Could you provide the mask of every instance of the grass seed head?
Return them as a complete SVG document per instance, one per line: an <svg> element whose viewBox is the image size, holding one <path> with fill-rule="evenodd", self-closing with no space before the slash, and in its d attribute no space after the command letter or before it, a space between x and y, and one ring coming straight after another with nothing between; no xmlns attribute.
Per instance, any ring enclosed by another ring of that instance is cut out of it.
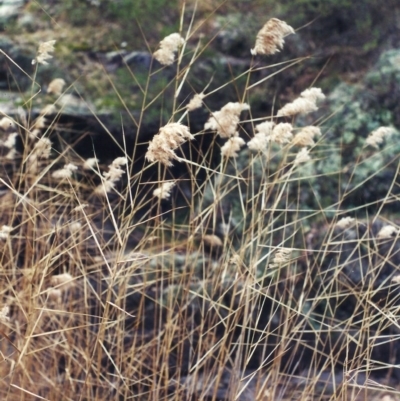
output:
<svg viewBox="0 0 400 401"><path fill-rule="evenodd" d="M278 111L277 116L290 116L298 114L307 114L314 111L318 110L317 101L325 99L325 96L322 92L320 88L311 88L302 92L299 97L292 102L287 104L282 108Z"/></svg>
<svg viewBox="0 0 400 401"><path fill-rule="evenodd" d="M64 166L64 168L57 170L52 173L52 177L56 179L56 180L60 180L68 178L71 178L74 171L75 171L79 168L77 166L71 163L68 163L68 164Z"/></svg>
<svg viewBox="0 0 400 401"><path fill-rule="evenodd" d="M221 247L223 246L223 242L222 241L217 235L211 234L209 235L204 235L203 238L204 243L210 246L211 247Z"/></svg>
<svg viewBox="0 0 400 401"><path fill-rule="evenodd" d="M314 126L308 126L303 128L300 132L295 135L292 141L292 145L305 147L308 146L314 146L315 144L314 139L315 137L319 137L321 136L321 132L319 128Z"/></svg>
<svg viewBox="0 0 400 401"><path fill-rule="evenodd" d="M160 43L160 47L154 54L154 58L158 61L163 65L170 65L174 62L175 54L178 50L180 46L184 45L184 40L179 33L174 33L165 37Z"/></svg>
<svg viewBox="0 0 400 401"><path fill-rule="evenodd" d="M54 56L50 55L54 50L54 46L56 42L56 40L51 40L49 41L40 43L36 57L32 62L33 65L37 63L40 64L46 65L48 64L47 60L52 58Z"/></svg>
<svg viewBox="0 0 400 401"><path fill-rule="evenodd" d="M178 159L174 152L175 148L176 149L187 140L191 140L195 138L190 132L188 127L178 123L169 123L160 129L159 133L155 135L149 145L147 152L145 156L148 161L153 162L159 162L167 166L172 166L171 159Z"/></svg>
<svg viewBox="0 0 400 401"><path fill-rule="evenodd" d="M7 117L2 117L0 121L0 129L4 130L2 131L7 131L10 129L15 127L14 121Z"/></svg>
<svg viewBox="0 0 400 401"><path fill-rule="evenodd" d="M205 94L201 93L199 94L195 94L186 107L188 111L192 111L201 107L202 107L204 95Z"/></svg>
<svg viewBox="0 0 400 401"><path fill-rule="evenodd" d="M300 164L304 163L311 160L311 158L309 154L309 150L305 147L303 147L297 154L294 161L294 165L296 166Z"/></svg>
<svg viewBox="0 0 400 401"><path fill-rule="evenodd" d="M355 219L351 217L347 216L348 217L342 217L335 225L335 227L340 228L338 229L344 230L348 228L355 223Z"/></svg>
<svg viewBox="0 0 400 401"><path fill-rule="evenodd" d="M398 229L391 225L386 225L378 232L377 237L379 239L387 239L392 237L393 235L398 233L399 231Z"/></svg>
<svg viewBox="0 0 400 401"><path fill-rule="evenodd" d="M228 158L233 157L237 157L241 147L245 145L245 141L242 138L238 136L234 136L234 137L229 138L221 148L221 155L224 157Z"/></svg>
<svg viewBox="0 0 400 401"><path fill-rule="evenodd" d="M51 81L48 86L47 91L48 94L61 95L64 87L66 83L64 79L60 78L56 78Z"/></svg>
<svg viewBox="0 0 400 401"><path fill-rule="evenodd" d="M245 103L238 103L230 102L222 107L220 111L214 112L205 125L204 129L208 129L212 130L217 131L221 138L229 138L237 135L237 126L240 120L240 113L245 110L249 110L249 105Z"/></svg>
<svg viewBox="0 0 400 401"><path fill-rule="evenodd" d="M365 142L366 145L369 145L374 147L378 149L380 144L382 143L385 138L390 136L393 132L393 128L389 127L379 127L379 128L370 133Z"/></svg>
<svg viewBox="0 0 400 401"><path fill-rule="evenodd" d="M5 305L0 311L0 322L5 323L11 322L10 321L9 313L10 309L8 305Z"/></svg>
<svg viewBox="0 0 400 401"><path fill-rule="evenodd" d="M18 135L17 133L11 133L10 135L9 133L7 140L2 144L6 147L10 149L14 148L16 144L16 139Z"/></svg>
<svg viewBox="0 0 400 401"><path fill-rule="evenodd" d="M246 144L251 150L263 152L267 151L268 143L270 142L271 138L272 131L275 125L275 123L271 121L267 121L260 124L256 125L255 129L257 132L253 138Z"/></svg>
<svg viewBox="0 0 400 401"><path fill-rule="evenodd" d="M93 168L97 166L100 161L100 160L94 157L86 159L84 163L83 164L83 169L86 170L92 170Z"/></svg>
<svg viewBox="0 0 400 401"><path fill-rule="evenodd" d="M153 192L153 196L157 197L160 199L167 199L170 197L172 188L176 185L176 183L172 181L168 182L163 182L160 187L154 190Z"/></svg>
<svg viewBox="0 0 400 401"><path fill-rule="evenodd" d="M63 273L61 274L55 275L51 277L51 284L58 289L62 291L66 291L71 288L75 286L76 283L74 278L71 274L67 273Z"/></svg>
<svg viewBox="0 0 400 401"><path fill-rule="evenodd" d="M293 127L290 123L279 123L274 127L270 136L271 141L280 145L283 145L291 142L293 135L292 133Z"/></svg>
<svg viewBox="0 0 400 401"><path fill-rule="evenodd" d="M13 228L7 225L3 225L1 228L0 233L0 239L5 240L9 238L9 235Z"/></svg>
<svg viewBox="0 0 400 401"><path fill-rule="evenodd" d="M280 51L283 47L284 43L284 39L287 35L295 33L294 29L285 22L280 20L276 18L272 18L264 25L262 29L258 32L254 49L251 49L251 55L269 55L274 54Z"/></svg>

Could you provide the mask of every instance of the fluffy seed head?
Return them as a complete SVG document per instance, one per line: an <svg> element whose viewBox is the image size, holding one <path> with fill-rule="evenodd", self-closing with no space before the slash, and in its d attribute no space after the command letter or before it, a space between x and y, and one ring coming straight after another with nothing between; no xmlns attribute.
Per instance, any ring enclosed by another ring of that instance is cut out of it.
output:
<svg viewBox="0 0 400 401"><path fill-rule="evenodd" d="M1 228L0 233L0 238L1 240L5 240L9 238L9 235L12 230L12 227L5 225L4 224Z"/></svg>
<svg viewBox="0 0 400 401"><path fill-rule="evenodd" d="M303 128L300 132L296 134L292 141L292 145L305 147L306 146L311 146L315 145L313 138L321 136L321 132L319 128L314 126L308 126Z"/></svg>
<svg viewBox="0 0 400 401"><path fill-rule="evenodd" d="M40 43L37 54L36 59L32 60L33 65L37 63L46 65L48 64L47 60L52 58L53 56L48 53L53 53L54 49L54 46L56 42L54 39L50 41Z"/></svg>
<svg viewBox="0 0 400 401"><path fill-rule="evenodd" d="M34 147L33 152L38 158L48 159L50 157L51 147L51 141L47 138L41 137L36 143Z"/></svg>
<svg viewBox="0 0 400 401"><path fill-rule="evenodd" d="M254 49L251 49L251 54L254 55L260 54L265 55L273 54L280 51L279 49L282 49L284 44L284 39L287 35L295 33L294 29L285 22L280 20L276 18L272 18L264 25L262 29L258 32Z"/></svg>
<svg viewBox="0 0 400 401"><path fill-rule="evenodd" d="M44 116L47 115L55 114L57 111L57 110L54 104L48 104L40 111L40 115Z"/></svg>
<svg viewBox="0 0 400 401"><path fill-rule="evenodd" d="M368 145L372 146L379 149L379 145L383 142L384 138L389 136L394 132L393 128L389 127L379 127L379 128L370 133L368 137L365 142L367 146Z"/></svg>
<svg viewBox="0 0 400 401"><path fill-rule="evenodd" d="M34 123L33 128L39 130L46 127L46 123L47 121L44 115L39 115L41 116L37 117Z"/></svg>
<svg viewBox="0 0 400 401"><path fill-rule="evenodd" d="M204 94L202 93L198 94L195 94L186 107L188 111L192 111L201 107L202 107L202 101L204 97Z"/></svg>
<svg viewBox="0 0 400 401"><path fill-rule="evenodd" d="M377 236L378 239L384 239L391 238L393 235L398 233L399 231L398 229L391 225L387 225L383 227L382 228L378 233Z"/></svg>
<svg viewBox="0 0 400 401"><path fill-rule="evenodd" d="M153 192L153 196L157 197L160 199L167 199L170 197L172 188L175 186L175 182L171 181L169 182L163 182L160 187L154 190Z"/></svg>
<svg viewBox="0 0 400 401"><path fill-rule="evenodd" d="M114 182L118 181L122 176L122 175L126 172L119 167L127 164L127 158L123 157L118 157L113 161L111 165L109 165L109 171L107 172L103 172L103 176L104 176L106 180Z"/></svg>
<svg viewBox="0 0 400 401"><path fill-rule="evenodd" d="M208 245L212 247L221 247L223 246L223 242L222 241L217 235L211 234L209 235L204 235L203 238L203 242Z"/></svg>
<svg viewBox="0 0 400 401"><path fill-rule="evenodd" d="M4 131L6 131L15 126L13 120L7 117L2 117L0 121L0 128Z"/></svg>
<svg viewBox="0 0 400 401"><path fill-rule="evenodd" d="M334 226L336 227L343 230L348 228L349 227L353 224L354 224L355 220L354 218L347 216L348 217L344 217L337 221L336 225Z"/></svg>
<svg viewBox="0 0 400 401"><path fill-rule="evenodd" d="M72 210L76 212L80 212L81 211L85 208L89 206L89 205L85 203L77 206L73 209Z"/></svg>
<svg viewBox="0 0 400 401"><path fill-rule="evenodd" d="M98 164L100 160L96 158L92 157L94 158L90 158L86 159L83 165L83 169L86 170L92 170Z"/></svg>
<svg viewBox="0 0 400 401"><path fill-rule="evenodd" d="M184 44L184 40L179 33L173 33L164 38L160 43L160 49L153 54L154 58L158 61L163 65L170 65L174 62L175 54L181 45L182 46Z"/></svg>
<svg viewBox="0 0 400 401"><path fill-rule="evenodd" d="M208 129L212 130L217 131L221 138L229 138L237 135L236 133L238 124L240 119L240 113L245 110L249 110L249 105L245 103L238 103L230 102L222 107L220 111L214 112L205 125L204 129Z"/></svg>
<svg viewBox="0 0 400 401"><path fill-rule="evenodd" d="M56 287L62 291L66 291L67 290L75 285L75 283L74 279L72 275L68 273L65 273L61 274L55 275L51 277L51 284Z"/></svg>
<svg viewBox="0 0 400 401"><path fill-rule="evenodd" d="M52 173L52 177L56 179L60 180L68 178L71 178L74 171L75 171L79 168L77 166L71 163L68 163L68 164L64 166L64 168L57 170Z"/></svg>
<svg viewBox="0 0 400 401"><path fill-rule="evenodd" d="M309 155L309 151L307 148L303 147L297 154L295 159L294 161L294 165L296 166L300 164L304 163L312 159L311 158Z"/></svg>
<svg viewBox="0 0 400 401"><path fill-rule="evenodd" d="M274 258L270 267L273 267L281 265L287 263L289 259L291 252L292 254L292 249L290 248L279 248L276 253L275 252Z"/></svg>
<svg viewBox="0 0 400 401"><path fill-rule="evenodd" d="M70 232L72 233L76 233L80 231L82 227L82 224L80 222L74 221L76 222L71 222L70 226L69 227Z"/></svg>
<svg viewBox="0 0 400 401"><path fill-rule="evenodd" d="M9 152L6 154L5 158L9 160L14 160L18 153L15 149L16 148L11 148Z"/></svg>
<svg viewBox="0 0 400 401"><path fill-rule="evenodd" d="M270 143L272 131L276 123L270 121L266 121L257 125L254 130L259 131L255 135L247 144L250 150L265 152L267 149L269 141Z"/></svg>
<svg viewBox="0 0 400 401"><path fill-rule="evenodd" d="M271 141L280 145L283 145L290 142L292 140L293 136L292 132L293 128L291 124L287 123L278 123L273 129L270 135L270 141Z"/></svg>
<svg viewBox="0 0 400 401"><path fill-rule="evenodd" d="M113 189L115 185L120 179L125 172L125 171L120 168L128 163L128 159L125 157L117 157L108 167L108 171L103 173L104 179L103 183L96 188L95 193L102 195L105 195Z"/></svg>
<svg viewBox="0 0 400 401"><path fill-rule="evenodd" d="M237 157L241 147L245 145L245 141L241 138L239 136L235 136L228 139L225 143L221 148L221 154L222 156L227 158L232 157Z"/></svg>
<svg viewBox="0 0 400 401"><path fill-rule="evenodd" d="M9 312L10 309L8 305L5 305L0 311L0 322L4 323L8 323L10 321Z"/></svg>
<svg viewBox="0 0 400 401"><path fill-rule="evenodd" d="M9 133L7 140L2 144L6 147L10 149L14 148L16 144L16 139L18 135L17 133L11 133L10 135Z"/></svg>
<svg viewBox="0 0 400 401"><path fill-rule="evenodd" d="M64 79L60 78L55 78L57 79L53 79L48 86L47 91L48 94L61 95L64 87L66 83Z"/></svg>
<svg viewBox="0 0 400 401"><path fill-rule="evenodd" d="M192 140L194 137L186 126L179 123L170 123L161 128L158 134L154 136L152 141L150 143L147 152L145 156L148 161L153 162L157 161L167 166L172 166L171 159L178 159L174 152L175 148L176 149L187 140Z"/></svg>
<svg viewBox="0 0 400 401"><path fill-rule="evenodd" d="M318 100L326 99L320 88L311 88L306 90L301 93L299 98L296 99L291 103L286 104L283 108L278 111L277 116L290 116L298 114L306 114L318 110L318 108L316 104Z"/></svg>

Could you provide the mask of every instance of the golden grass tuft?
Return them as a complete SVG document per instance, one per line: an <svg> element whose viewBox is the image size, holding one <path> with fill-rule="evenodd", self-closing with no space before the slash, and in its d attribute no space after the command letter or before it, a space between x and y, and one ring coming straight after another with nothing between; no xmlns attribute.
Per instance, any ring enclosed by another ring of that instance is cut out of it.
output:
<svg viewBox="0 0 400 401"><path fill-rule="evenodd" d="M30 400L172 400L396 400L400 399L399 385L390 378L399 363L391 349L398 346L398 222L380 213L365 220L349 217L358 213L358 206L344 211L341 203L347 192L333 206L310 209L304 199L314 193L303 186L314 179L313 160L330 160L330 150L323 125L316 121L299 128L294 115L313 112L324 96L318 88L306 89L298 99L274 113L269 110L260 118L252 117L251 88L263 90L262 82L254 86L250 78L259 67L250 67L244 92L229 101L217 111L211 111L203 129L191 132L191 111L206 105L205 88L189 102L180 97L182 88L193 90L189 77L191 68L208 45L190 43L193 25L183 25L185 40L177 33L164 38L154 56L164 65L174 65L176 73L160 96L173 88L171 114L166 125L160 113L160 129L149 141L146 155L138 154L142 144L137 141L134 149L127 149L124 136L120 156L109 161L78 155L73 146L57 136L58 120L48 121L61 104L45 106L34 121L11 115L0 120L1 138L0 245L1 280L0 323L0 399L5 401ZM281 48L285 36L295 31L285 23L273 18L259 32L253 54L273 54ZM224 141L216 163L210 155L218 140L205 150L198 145L210 132ZM35 60L37 69L50 60L55 40L41 45ZM132 117L139 131L153 100L144 100L139 119ZM182 177L174 177L170 168L174 159L180 162ZM391 193L376 202L382 207L393 201ZM59 81L49 92L60 94L64 87ZM342 305L350 305L352 313L345 315ZM378 134L374 143L380 145L384 135ZM221 94L234 80L217 89ZM17 137L23 141L22 150L16 147ZM149 78L163 71L150 70ZM354 168L365 162L361 155ZM136 162L146 159L139 170ZM281 119L290 115L291 123Z"/></svg>

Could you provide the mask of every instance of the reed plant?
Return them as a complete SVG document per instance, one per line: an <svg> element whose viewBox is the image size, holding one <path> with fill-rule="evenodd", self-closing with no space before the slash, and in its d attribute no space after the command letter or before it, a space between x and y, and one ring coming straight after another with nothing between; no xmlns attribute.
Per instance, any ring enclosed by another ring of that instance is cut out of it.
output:
<svg viewBox="0 0 400 401"><path fill-rule="evenodd" d="M344 209L341 202L354 189L351 185L358 169L390 145L390 136L397 132L392 126L365 133L365 146L351 163L332 173L339 177L338 198L323 206L311 183L318 179L329 183L330 174L318 178L316 164L330 162L331 151L327 130L329 116L324 115L325 96L317 84L301 91L293 101L265 111L263 116L253 115L252 92L261 92L276 73L271 71L269 56L283 50L285 38L297 30L276 18L269 19L254 39L253 58L244 73L217 87L193 91L191 72L210 43L203 35L194 10L188 23L183 7L179 31L159 40L144 86L140 85L142 104L139 116L130 115L137 132L133 149L119 142L120 155L112 160L98 160L96 153L87 159L55 132L73 84L59 77L47 88L57 99L35 115L31 103L44 96L34 73L31 96L17 114L3 116L1 145L0 258L1 273L0 308L0 395L2 400L248 400L398 400L400 396L394 378L398 377L398 348L399 222L382 212L385 205L398 201L396 179L389 183L386 196L375 201L375 213L360 218L360 209L369 210L365 204ZM157 99L168 96L169 103L160 112L159 129L142 144L139 139L147 113L153 113ZM35 69L53 61L54 39L38 45ZM207 100L220 96L232 85L238 95L216 109ZM168 81L156 97L148 97L147 87L159 76ZM195 131L194 115L202 109L208 116ZM300 60L279 63L280 75ZM395 157L380 168L399 163ZM135 82L135 71L126 66ZM244 77L244 88L235 85Z"/></svg>

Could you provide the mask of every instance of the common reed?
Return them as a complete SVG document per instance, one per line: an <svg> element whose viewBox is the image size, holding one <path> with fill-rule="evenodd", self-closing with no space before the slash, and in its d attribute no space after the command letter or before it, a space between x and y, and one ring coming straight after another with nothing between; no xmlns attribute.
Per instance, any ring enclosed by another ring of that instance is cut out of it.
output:
<svg viewBox="0 0 400 401"><path fill-rule="evenodd" d="M56 145L55 127L64 107L60 102L47 106L31 121L29 111L1 119L1 231L0 372L2 380L1 400L245 400L398 400L400 393L391 378L398 377L398 356L389 350L398 350L398 221L380 213L357 220L358 205L343 211L340 198L327 207L319 203L318 195L306 185L315 178L313 163L330 160L329 141L322 119L306 125L295 118L302 113L312 117L326 97L318 87L305 88L297 99L256 119L252 114L251 91L264 88L265 80L253 82L254 73L269 66L268 56L283 48L285 36L296 33L288 24L275 18L268 21L255 39L254 57L246 73L248 79L243 92L217 109L211 101L213 91L222 95L235 78L215 90L206 87L186 98L180 95L191 88L189 76L207 46L192 40L194 25L182 25L180 31L164 38L155 52L148 79L173 67L174 75L159 94L171 95L172 111L152 137L146 138L146 150L138 156L139 141L132 150L121 145L121 155L113 160L100 160L95 154L86 159L69 144ZM370 144L377 153L389 128L383 128L366 137L366 145L354 163L354 171L373 156ZM40 45L34 62L37 69L53 61L54 39ZM192 114L202 107L210 113L200 130L193 131ZM155 100L144 97L139 118L133 117L138 128ZM48 92L60 97L65 86L75 86L60 79L49 85ZM392 200L393 181L385 198L376 200L382 206ZM200 145L207 135L214 137L206 149ZM140 169L135 168L140 155L145 161ZM310 207L307 199L316 196Z"/></svg>

